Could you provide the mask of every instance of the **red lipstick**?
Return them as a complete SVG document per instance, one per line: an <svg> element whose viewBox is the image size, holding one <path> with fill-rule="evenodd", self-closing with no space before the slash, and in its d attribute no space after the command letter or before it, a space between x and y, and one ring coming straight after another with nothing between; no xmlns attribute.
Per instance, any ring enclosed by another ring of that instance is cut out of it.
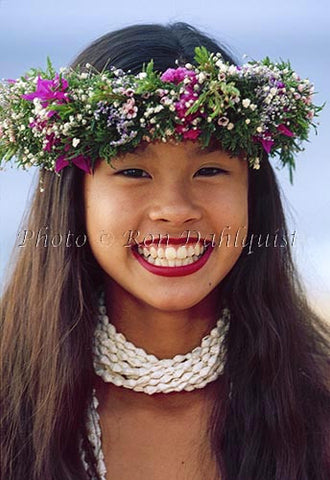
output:
<svg viewBox="0 0 330 480"><path fill-rule="evenodd" d="M211 254L213 249L211 245L209 245L204 252L197 261L188 265L173 267L157 266L148 262L143 256L139 254L136 248L132 248L132 252L134 256L143 267L150 272L157 275L169 277L184 276L194 273L203 267L209 258ZM178 241L174 242L171 240L171 244L184 244L181 239L177 239ZM194 242L188 242L189 244Z"/></svg>

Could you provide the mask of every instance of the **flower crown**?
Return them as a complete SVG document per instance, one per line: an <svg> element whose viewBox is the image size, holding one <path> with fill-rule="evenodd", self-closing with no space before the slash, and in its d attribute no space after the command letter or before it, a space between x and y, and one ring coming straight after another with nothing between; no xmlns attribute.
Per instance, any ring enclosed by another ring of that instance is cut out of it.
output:
<svg viewBox="0 0 330 480"><path fill-rule="evenodd" d="M98 72L88 63L84 69L61 68L59 73L55 72L49 59L46 71L33 69L18 80L8 80L0 85L0 161L8 161L15 157L17 166L25 169L33 165L58 172L68 165L75 165L90 174L97 159L103 158L111 164L111 158L121 153L132 151L140 142L198 140L202 149L209 145L211 138L217 140L223 149L234 155L244 155L252 168L258 169L264 152L272 156L278 155L282 166L288 165L292 182L292 173L295 167L294 154L302 150L301 142L308 139L310 126L316 127L312 120L322 108L312 104L313 85L307 80L302 80L292 69L289 62L273 63L267 58L260 62L251 61L241 66L232 65L224 61L220 53L209 53L205 47L196 47L195 52L196 67L190 64L167 69L164 73L155 72L152 60L136 76L113 67L106 71Z"/></svg>

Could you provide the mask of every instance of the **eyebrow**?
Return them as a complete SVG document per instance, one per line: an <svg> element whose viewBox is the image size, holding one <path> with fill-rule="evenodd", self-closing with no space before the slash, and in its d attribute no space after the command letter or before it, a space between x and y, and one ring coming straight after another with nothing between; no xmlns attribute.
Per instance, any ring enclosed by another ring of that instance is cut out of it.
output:
<svg viewBox="0 0 330 480"><path fill-rule="evenodd" d="M197 143L196 148L194 148L191 152L192 156L195 157L199 155L205 155L210 154L217 151L222 151L222 149L220 145L215 141L211 141L208 146L207 146L203 148L199 145ZM142 143L140 144L131 151L126 153L135 154L140 157L142 156L153 157L154 154L150 152L151 151L147 148L150 144L146 142L147 143Z"/></svg>

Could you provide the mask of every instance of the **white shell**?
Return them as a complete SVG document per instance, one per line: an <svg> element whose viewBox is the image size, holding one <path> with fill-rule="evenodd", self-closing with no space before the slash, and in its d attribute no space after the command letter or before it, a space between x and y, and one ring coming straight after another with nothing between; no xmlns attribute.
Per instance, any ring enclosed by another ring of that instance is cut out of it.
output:
<svg viewBox="0 0 330 480"><path fill-rule="evenodd" d="M143 349L128 341L124 335L116 330L107 317L103 293L99 300L99 321L95 331L93 342L93 356L95 372L107 382L112 382L113 384L149 394L160 392L166 393L185 390L190 391L196 388L202 388L208 383L216 379L224 369L225 353L222 343L229 324L223 320L231 318L228 309L224 309L216 325L209 334L203 337L201 344L186 354L178 354L174 358L164 359L158 359L154 354L149 354Z"/></svg>

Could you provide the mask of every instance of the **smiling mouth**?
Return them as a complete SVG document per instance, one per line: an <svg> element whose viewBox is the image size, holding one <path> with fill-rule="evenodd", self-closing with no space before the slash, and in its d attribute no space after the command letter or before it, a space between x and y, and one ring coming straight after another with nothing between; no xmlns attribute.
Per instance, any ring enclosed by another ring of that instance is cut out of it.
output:
<svg viewBox="0 0 330 480"><path fill-rule="evenodd" d="M152 265L166 267L180 267L192 264L198 261L203 255L205 251L204 246L197 243L194 244L177 246L155 247L156 246L147 247L138 247L138 252L146 261Z"/></svg>
<svg viewBox="0 0 330 480"><path fill-rule="evenodd" d="M166 246L157 246L135 247L131 249L134 256L145 269L155 274L165 276L183 276L191 274L199 270L207 261L211 254L213 249L210 244L207 248L198 241L196 242L182 245L182 242L176 242L170 243Z"/></svg>

